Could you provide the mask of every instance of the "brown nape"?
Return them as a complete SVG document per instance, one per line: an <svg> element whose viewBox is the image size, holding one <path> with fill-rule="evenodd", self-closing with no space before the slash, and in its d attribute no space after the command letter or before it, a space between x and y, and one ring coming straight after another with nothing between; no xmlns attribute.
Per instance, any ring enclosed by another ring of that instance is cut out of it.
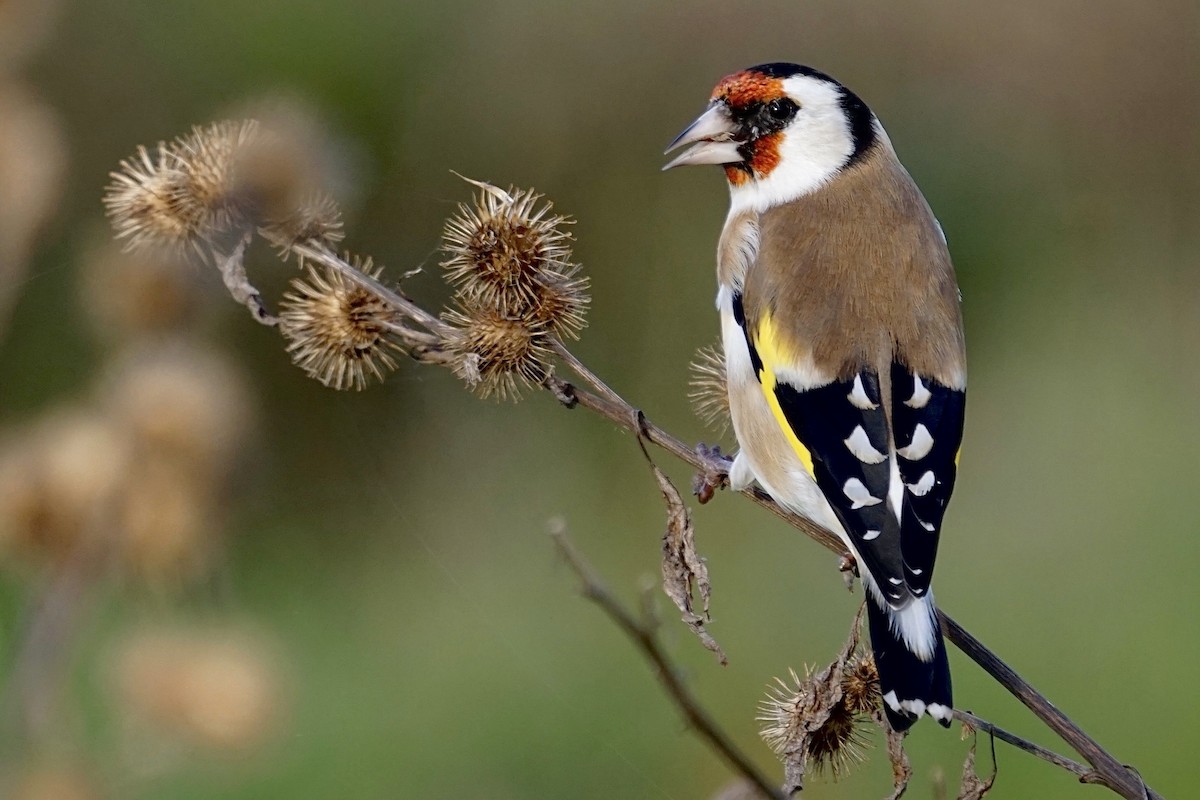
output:
<svg viewBox="0 0 1200 800"><path fill-rule="evenodd" d="M769 175L779 163L781 158L779 150L783 135L782 132L776 132L759 138L745 146L751 149L751 154L745 163L726 165L725 170L728 181L735 186L741 186L751 178L762 179Z"/></svg>
<svg viewBox="0 0 1200 800"><path fill-rule="evenodd" d="M784 96L783 83L781 79L768 77L760 73L746 70L725 77L719 82L712 95L713 100L723 99L734 109L745 108L754 103L763 103Z"/></svg>

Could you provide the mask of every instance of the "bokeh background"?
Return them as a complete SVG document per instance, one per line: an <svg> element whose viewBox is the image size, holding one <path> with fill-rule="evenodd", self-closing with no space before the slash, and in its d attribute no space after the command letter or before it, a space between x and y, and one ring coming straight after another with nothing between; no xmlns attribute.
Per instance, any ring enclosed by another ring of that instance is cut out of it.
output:
<svg viewBox="0 0 1200 800"><path fill-rule="evenodd" d="M654 419L689 441L711 440L687 405L688 360L715 336L713 253L727 200L719 170L659 171L662 147L699 112L718 77L769 59L806 62L840 77L874 108L944 225L960 275L970 353L970 404L962 468L942 547L937 597L950 611L1166 797L1189 797L1200 738L1197 459L1200 431L1200 11L1193 0L1008 2L666 2L210 0L2 0L0 10L0 416L4 453L0 595L0 792L22 798L692 798L713 796L732 776L685 727L630 644L582 598L545 537L547 519L565 517L576 542L627 600L657 568L664 509L631 439L602 421L535 395L516 406L475 400L447 372L410 364L366 393L332 393L293 368L275 332L253 324L206 273L121 280L129 265L108 251L100 198L110 170L133 150L264 101L304 109L331 137L350 246L400 271L425 267L405 288L435 309L447 296L436 270L441 222L469 192L449 171L541 190L578 221L576 254L593 281L594 306L577 354ZM771 677L831 658L855 609L829 554L748 503L723 495L694 514L714 585L712 630L731 657L723 669L668 615L664 633L698 695L764 769L778 769L756 732L755 707ZM1062 750L1025 710L954 651L957 702L998 723ZM926 723L908 739L916 773L908 797L935 797L940 773L953 797L966 743ZM996 798L1100 796L1050 767L1002 746ZM86 535L95 498L122 479L143 490L119 510L137 532L115 548ZM807 797L883 796L890 772L877 745L868 763L837 782L813 777ZM263 252L251 268L273 298L292 274ZM663 461L682 486L689 474Z"/></svg>

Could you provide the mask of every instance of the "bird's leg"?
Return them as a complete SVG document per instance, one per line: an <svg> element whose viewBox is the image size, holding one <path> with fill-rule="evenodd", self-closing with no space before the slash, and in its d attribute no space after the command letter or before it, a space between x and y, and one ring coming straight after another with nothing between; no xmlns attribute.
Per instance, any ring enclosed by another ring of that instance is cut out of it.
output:
<svg viewBox="0 0 1200 800"><path fill-rule="evenodd" d="M702 443L697 445L696 450L705 463L705 468L693 476L692 489L693 493L703 505L711 500L717 490L729 486L728 474L732 459L722 454L718 446L709 446Z"/></svg>

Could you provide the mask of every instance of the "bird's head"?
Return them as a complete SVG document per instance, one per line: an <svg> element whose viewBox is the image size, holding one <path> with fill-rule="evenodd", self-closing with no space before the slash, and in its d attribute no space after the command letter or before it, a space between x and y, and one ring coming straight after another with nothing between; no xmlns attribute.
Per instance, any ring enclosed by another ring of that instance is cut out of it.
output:
<svg viewBox="0 0 1200 800"><path fill-rule="evenodd" d="M823 185L870 150L884 134L869 108L854 94L831 77L808 67L787 63L771 63L752 67L725 77L717 84L706 111L680 134L665 152L692 145L663 168L707 163L723 165L736 202L763 208L798 197Z"/></svg>

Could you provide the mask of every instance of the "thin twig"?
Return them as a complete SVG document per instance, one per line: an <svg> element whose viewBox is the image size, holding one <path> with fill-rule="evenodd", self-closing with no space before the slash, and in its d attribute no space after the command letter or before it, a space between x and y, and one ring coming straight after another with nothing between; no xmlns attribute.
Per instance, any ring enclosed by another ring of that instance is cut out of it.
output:
<svg viewBox="0 0 1200 800"><path fill-rule="evenodd" d="M753 784L763 796L777 800L788 800L754 765L725 734L684 684L677 669L660 646L653 624L641 622L617 601L569 539L564 528L560 525L551 529L551 536L562 556L580 581L583 595L600 607L636 645L649 662L653 664L665 689L693 727L727 762L734 770Z"/></svg>
<svg viewBox="0 0 1200 800"><path fill-rule="evenodd" d="M971 727L985 732L1036 757L1070 772L1082 778L1090 774L1092 770L1086 766L1033 743L969 712L954 709L953 714L955 719Z"/></svg>

